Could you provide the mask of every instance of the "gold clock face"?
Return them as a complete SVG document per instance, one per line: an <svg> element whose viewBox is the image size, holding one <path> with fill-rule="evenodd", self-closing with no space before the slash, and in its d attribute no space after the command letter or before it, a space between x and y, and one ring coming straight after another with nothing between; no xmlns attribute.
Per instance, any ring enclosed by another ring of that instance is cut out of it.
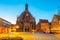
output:
<svg viewBox="0 0 60 40"><path fill-rule="evenodd" d="M28 14L25 15L28 16Z"/></svg>

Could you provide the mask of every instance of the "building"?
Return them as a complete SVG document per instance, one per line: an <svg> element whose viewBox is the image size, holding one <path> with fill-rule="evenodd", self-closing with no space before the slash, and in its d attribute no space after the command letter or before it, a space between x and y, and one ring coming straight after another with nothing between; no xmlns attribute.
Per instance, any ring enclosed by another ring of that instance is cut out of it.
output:
<svg viewBox="0 0 60 40"><path fill-rule="evenodd" d="M37 29L39 32L50 33L50 29L49 28L50 26L48 20L43 19L42 18L38 24L38 28L37 26L38 29Z"/></svg>
<svg viewBox="0 0 60 40"><path fill-rule="evenodd" d="M36 24L35 19L31 14L28 9L28 4L26 4L25 6L25 10L24 13L23 11L21 15L17 17L17 19L16 24L19 25L19 29L17 29L17 31L22 32L32 32L32 30L35 30Z"/></svg>
<svg viewBox="0 0 60 40"><path fill-rule="evenodd" d="M8 33L9 29L8 28L11 24L11 23L4 19L0 18L0 33Z"/></svg>
<svg viewBox="0 0 60 40"><path fill-rule="evenodd" d="M56 13L53 17L51 24L51 32L54 33L60 33L60 14L59 16L60 12L59 11L57 15Z"/></svg>
<svg viewBox="0 0 60 40"><path fill-rule="evenodd" d="M12 24L11 23L4 19L0 18L0 27L8 27Z"/></svg>
<svg viewBox="0 0 60 40"><path fill-rule="evenodd" d="M40 19L38 23L36 26L36 32L41 32L41 30L40 27L41 29L40 24Z"/></svg>
<svg viewBox="0 0 60 40"><path fill-rule="evenodd" d="M19 27L18 25L14 24L13 24L8 27L9 31L8 30L9 34L11 32L16 32Z"/></svg>
<svg viewBox="0 0 60 40"><path fill-rule="evenodd" d="M9 29L5 27L0 27L0 34L4 33L8 33Z"/></svg>

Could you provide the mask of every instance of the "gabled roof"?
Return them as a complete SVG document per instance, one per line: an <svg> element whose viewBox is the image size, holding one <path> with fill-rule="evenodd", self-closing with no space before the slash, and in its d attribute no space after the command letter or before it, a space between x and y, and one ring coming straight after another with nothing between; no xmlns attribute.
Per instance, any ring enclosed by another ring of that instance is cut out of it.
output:
<svg viewBox="0 0 60 40"><path fill-rule="evenodd" d="M18 18L23 18L27 15L26 14L30 15L28 16L34 18L31 14L28 9L28 4L26 4L25 7L25 11L23 12L22 13Z"/></svg>
<svg viewBox="0 0 60 40"><path fill-rule="evenodd" d="M44 19L41 19L40 22L43 23L48 23L48 20Z"/></svg>
<svg viewBox="0 0 60 40"><path fill-rule="evenodd" d="M11 25L12 24L8 21L2 18L0 18L0 20L4 21L6 23Z"/></svg>
<svg viewBox="0 0 60 40"><path fill-rule="evenodd" d="M23 18L24 17L25 17L27 13L30 17L33 17L29 11L26 11L22 12L22 13L19 17Z"/></svg>

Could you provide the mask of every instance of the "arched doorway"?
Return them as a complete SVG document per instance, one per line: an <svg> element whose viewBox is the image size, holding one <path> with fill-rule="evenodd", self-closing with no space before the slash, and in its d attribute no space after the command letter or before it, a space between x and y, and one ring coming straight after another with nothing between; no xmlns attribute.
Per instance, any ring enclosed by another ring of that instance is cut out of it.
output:
<svg viewBox="0 0 60 40"><path fill-rule="evenodd" d="M29 28L25 28L25 32L29 32Z"/></svg>

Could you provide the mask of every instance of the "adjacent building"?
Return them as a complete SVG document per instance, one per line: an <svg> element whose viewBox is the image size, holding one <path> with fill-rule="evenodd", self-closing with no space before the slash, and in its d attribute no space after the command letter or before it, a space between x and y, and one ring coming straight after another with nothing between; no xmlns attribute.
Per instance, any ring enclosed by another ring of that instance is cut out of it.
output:
<svg viewBox="0 0 60 40"><path fill-rule="evenodd" d="M57 15L56 13L53 17L51 24L51 32L54 33L60 33L60 14L59 16L60 12L59 11Z"/></svg>
<svg viewBox="0 0 60 40"><path fill-rule="evenodd" d="M6 20L2 18L0 18L0 33L8 33L9 29L7 28L12 24Z"/></svg>
<svg viewBox="0 0 60 40"><path fill-rule="evenodd" d="M12 24L6 20L2 18L0 18L0 27L8 27Z"/></svg>
<svg viewBox="0 0 60 40"><path fill-rule="evenodd" d="M36 26L36 32L41 32L40 20L39 21Z"/></svg>
<svg viewBox="0 0 60 40"><path fill-rule="evenodd" d="M5 27L0 27L0 34L3 33L8 33L9 29Z"/></svg>
<svg viewBox="0 0 60 40"><path fill-rule="evenodd" d="M9 34L11 32L16 32L19 27L18 25L14 24L13 24L8 27L9 31L8 30Z"/></svg>
<svg viewBox="0 0 60 40"><path fill-rule="evenodd" d="M40 19L40 22L38 24L37 31L46 33L50 33L50 29L49 28L50 26L48 20L44 19Z"/></svg>

